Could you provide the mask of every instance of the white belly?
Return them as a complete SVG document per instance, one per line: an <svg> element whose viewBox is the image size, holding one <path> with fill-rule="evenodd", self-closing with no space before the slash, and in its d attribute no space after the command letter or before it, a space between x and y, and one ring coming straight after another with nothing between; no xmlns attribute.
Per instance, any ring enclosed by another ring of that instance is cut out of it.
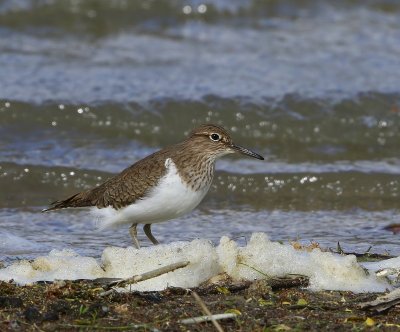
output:
<svg viewBox="0 0 400 332"><path fill-rule="evenodd" d="M96 208L92 208L92 212L96 218L97 224L100 228L105 228L125 224L139 223L144 224L156 223L165 221L179 217L193 210L202 200L209 189L210 184L195 192L183 182L173 161L169 157L164 164L167 169L167 174L161 178L157 186L153 188L145 198L138 200L133 204L119 210L109 207L100 209Z"/></svg>

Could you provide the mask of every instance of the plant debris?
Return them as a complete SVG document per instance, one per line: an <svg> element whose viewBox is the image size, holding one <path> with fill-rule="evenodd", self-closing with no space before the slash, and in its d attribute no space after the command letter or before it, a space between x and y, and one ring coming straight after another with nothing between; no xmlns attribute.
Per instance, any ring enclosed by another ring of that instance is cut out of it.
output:
<svg viewBox="0 0 400 332"><path fill-rule="evenodd" d="M230 314L231 319L218 320L224 331L265 331L302 330L319 331L323 329L345 331L393 328L400 327L400 309L396 306L387 309L384 313L366 311L360 307L360 303L369 302L376 299L379 294L355 294L351 292L328 291L312 292L305 289L303 283L292 284L296 277L292 276L289 283L285 277L276 288L277 281L259 280L252 282L234 282L222 275L214 284L206 283L191 291L186 289L173 288L158 292L111 293L105 296L100 296L107 288L87 280L65 281L19 286L12 283L0 282L0 331L28 331L80 331L103 330L168 331L185 331L189 328L184 323L188 320L205 315L192 295L192 291L197 292L209 310L213 315ZM189 325L191 331L216 331L212 322L204 321Z"/></svg>

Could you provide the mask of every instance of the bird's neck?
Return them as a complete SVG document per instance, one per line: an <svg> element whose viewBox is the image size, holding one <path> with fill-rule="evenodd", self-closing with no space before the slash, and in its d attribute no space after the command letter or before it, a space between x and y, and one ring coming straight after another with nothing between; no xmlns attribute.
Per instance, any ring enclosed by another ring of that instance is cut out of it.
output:
<svg viewBox="0 0 400 332"><path fill-rule="evenodd" d="M172 158L183 181L194 191L208 189L211 184L213 178L216 158L205 151L202 150L195 146L182 144L179 149L175 149L176 153L172 157Z"/></svg>

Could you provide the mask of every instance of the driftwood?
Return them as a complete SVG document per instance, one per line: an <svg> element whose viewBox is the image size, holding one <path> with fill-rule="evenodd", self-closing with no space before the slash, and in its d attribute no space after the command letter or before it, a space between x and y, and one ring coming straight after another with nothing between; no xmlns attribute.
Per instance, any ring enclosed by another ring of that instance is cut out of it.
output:
<svg viewBox="0 0 400 332"><path fill-rule="evenodd" d="M108 295L112 292L114 287L123 287L129 284L133 284L153 278L157 277L164 274L171 272L177 269L184 268L191 263L188 261L182 261L184 262L179 262L168 265L148 272L125 279L120 279L110 278L110 282L105 286L109 290L100 294L102 296ZM102 281L107 281L107 278L102 278Z"/></svg>
<svg viewBox="0 0 400 332"><path fill-rule="evenodd" d="M284 288L301 287L307 287L309 284L309 277L302 275L293 274L289 274L283 277L279 277L268 278L266 279L271 288L275 290Z"/></svg>
<svg viewBox="0 0 400 332"><path fill-rule="evenodd" d="M187 325L190 324L196 324L198 323L212 321L213 319L216 320L227 319L236 318L237 316L236 314L232 313L226 313L222 314L217 314L209 316L200 316L191 318L183 319L177 322Z"/></svg>
<svg viewBox="0 0 400 332"><path fill-rule="evenodd" d="M382 312L400 303L400 289L395 289L395 290L377 298L373 301L371 301L360 304L361 309L372 310L378 312Z"/></svg>
<svg viewBox="0 0 400 332"><path fill-rule="evenodd" d="M209 317L210 317L213 324L218 332L224 332L221 326L217 321L208 308L204 302L196 292L192 292L192 295L196 301L199 305L203 312L204 313Z"/></svg>
<svg viewBox="0 0 400 332"><path fill-rule="evenodd" d="M342 248L339 242L337 244L337 248L338 249L334 250L330 248L329 250L330 252L342 255L353 255L357 257L358 258L371 260L370 259L380 260L384 260L397 257L387 254L383 254L369 253L372 248L372 246L367 249L364 253L350 252L345 252Z"/></svg>

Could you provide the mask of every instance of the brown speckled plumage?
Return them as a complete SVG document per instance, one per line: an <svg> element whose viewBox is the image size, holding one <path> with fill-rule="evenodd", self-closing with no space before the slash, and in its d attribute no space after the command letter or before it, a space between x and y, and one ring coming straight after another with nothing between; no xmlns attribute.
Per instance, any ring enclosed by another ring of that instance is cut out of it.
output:
<svg viewBox="0 0 400 332"><path fill-rule="evenodd" d="M171 158L175 164L182 179L188 185L194 190L198 190L204 186L208 186L211 182L213 177L215 160L220 155L227 153L227 144L231 144L230 136L224 128L214 125L202 125L191 132L188 138L182 142L168 147L152 154L141 160L124 170L119 174L111 178L96 188L78 193L64 200L52 202L51 207L45 211L53 210L72 207L90 207L94 206L101 208L111 206L117 210L133 203L137 200L145 197L149 190L157 184L159 180L166 172L165 161L167 158ZM214 142L207 137L211 134L216 132L221 135L221 145Z"/></svg>

